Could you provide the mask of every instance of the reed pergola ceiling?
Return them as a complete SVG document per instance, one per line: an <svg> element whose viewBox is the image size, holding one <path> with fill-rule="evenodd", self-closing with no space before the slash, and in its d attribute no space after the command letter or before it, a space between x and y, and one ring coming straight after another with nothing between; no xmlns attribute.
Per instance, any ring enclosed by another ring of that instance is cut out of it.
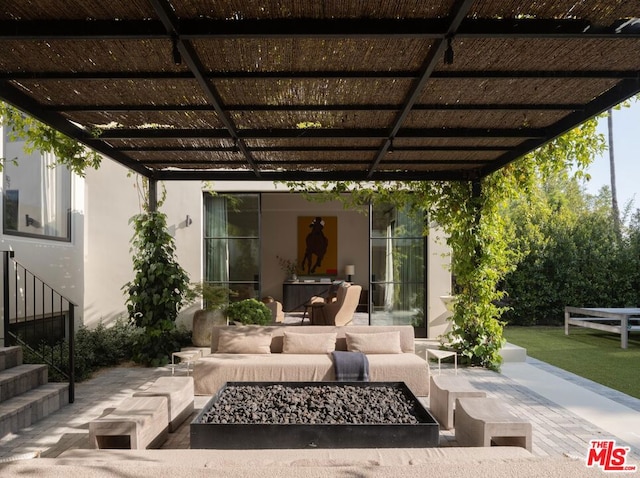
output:
<svg viewBox="0 0 640 478"><path fill-rule="evenodd" d="M538 2L507 0L384 0L263 0L115 0L105 1L6 0L0 6L0 97L127 167L153 179L272 180L439 180L474 180L487 175L604 110L640 92L640 6L633 0L561 0Z"/></svg>

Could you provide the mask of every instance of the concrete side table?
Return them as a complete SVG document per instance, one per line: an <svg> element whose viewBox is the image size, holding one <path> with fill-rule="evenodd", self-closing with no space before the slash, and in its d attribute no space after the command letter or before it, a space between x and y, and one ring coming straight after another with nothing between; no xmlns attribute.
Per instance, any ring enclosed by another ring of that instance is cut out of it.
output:
<svg viewBox="0 0 640 478"><path fill-rule="evenodd" d="M476 388L468 382L465 378L452 375L436 376L430 376L430 410L432 414L440 424L441 428L448 430L454 427L454 410L456 399L464 397L486 397L486 393Z"/></svg>

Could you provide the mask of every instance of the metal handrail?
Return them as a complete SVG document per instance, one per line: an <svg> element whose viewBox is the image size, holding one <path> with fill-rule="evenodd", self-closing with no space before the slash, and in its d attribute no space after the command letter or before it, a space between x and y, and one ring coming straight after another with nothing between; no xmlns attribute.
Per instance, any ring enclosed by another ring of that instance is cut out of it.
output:
<svg viewBox="0 0 640 478"><path fill-rule="evenodd" d="M4 346L20 345L28 348L69 381L69 403L73 403L75 398L75 312L76 304L58 292L24 266L15 260L13 251L3 251L3 298ZM61 344L66 339L68 347L60 347L61 355L66 350L69 357L60 357L60 361L67 364L66 371L55 362L51 346L51 357L44 353L45 342ZM63 325L55 329L56 323Z"/></svg>

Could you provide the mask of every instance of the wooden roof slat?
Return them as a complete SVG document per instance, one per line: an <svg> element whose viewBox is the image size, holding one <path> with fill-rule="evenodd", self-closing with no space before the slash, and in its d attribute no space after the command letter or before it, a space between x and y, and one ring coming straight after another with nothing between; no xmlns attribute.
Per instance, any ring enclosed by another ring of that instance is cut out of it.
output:
<svg viewBox="0 0 640 478"><path fill-rule="evenodd" d="M617 0L563 0L535 2L520 0L453 0L374 2L362 0L219 0L84 0L71 7L63 0L5 0L0 7L0 97L143 175L158 179L344 180L443 179L471 180L481 178L598 113L640 91L640 17L636 2ZM96 127L103 132L98 138L87 133Z"/></svg>

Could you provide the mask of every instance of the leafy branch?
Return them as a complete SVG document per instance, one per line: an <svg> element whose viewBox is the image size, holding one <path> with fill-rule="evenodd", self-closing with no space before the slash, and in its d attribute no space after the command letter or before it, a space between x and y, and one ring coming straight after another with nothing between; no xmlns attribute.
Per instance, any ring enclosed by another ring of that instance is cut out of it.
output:
<svg viewBox="0 0 640 478"><path fill-rule="evenodd" d="M90 168L97 169L100 165L102 158L100 154L88 148L76 140L69 137L49 126L23 113L12 106L0 102L0 115L3 125L8 128L10 140L25 140L25 146L24 151L30 154L37 150L46 153L52 153L56 159L55 165L63 165L81 177L85 176L86 169ZM4 163L0 163L1 171Z"/></svg>

